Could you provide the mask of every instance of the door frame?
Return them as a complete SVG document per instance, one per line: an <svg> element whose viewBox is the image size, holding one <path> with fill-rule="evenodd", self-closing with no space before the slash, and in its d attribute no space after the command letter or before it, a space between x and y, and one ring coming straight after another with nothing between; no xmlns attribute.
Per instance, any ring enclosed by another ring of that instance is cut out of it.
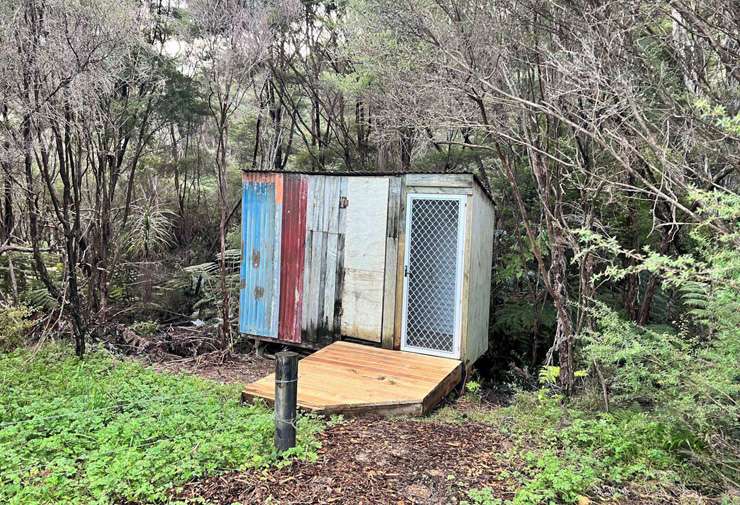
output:
<svg viewBox="0 0 740 505"><path fill-rule="evenodd" d="M408 193L406 197L406 210L405 223L406 237L404 248L403 303L402 307L401 350L422 354L448 358L460 359L461 345L461 334L464 251L466 229L466 211L468 195L462 194ZM408 290L408 272L411 244L411 220L413 208L413 200L453 200L458 202L457 254L456 269L454 330L453 339L453 351L449 352L407 345Z"/></svg>

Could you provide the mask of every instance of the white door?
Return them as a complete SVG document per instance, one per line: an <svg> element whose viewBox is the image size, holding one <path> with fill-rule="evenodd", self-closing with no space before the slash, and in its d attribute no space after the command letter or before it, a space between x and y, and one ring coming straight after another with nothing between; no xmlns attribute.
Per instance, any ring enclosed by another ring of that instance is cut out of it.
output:
<svg viewBox="0 0 740 505"><path fill-rule="evenodd" d="M401 350L459 359L460 346L462 278L465 211L465 195L409 194L407 198L406 217L406 227L407 237L405 250L404 275L403 320Z"/></svg>

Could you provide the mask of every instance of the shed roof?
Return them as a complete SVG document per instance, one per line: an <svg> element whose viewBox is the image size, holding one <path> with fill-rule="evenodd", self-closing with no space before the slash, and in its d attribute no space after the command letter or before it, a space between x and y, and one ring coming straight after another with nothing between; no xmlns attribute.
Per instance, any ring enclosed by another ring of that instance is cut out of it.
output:
<svg viewBox="0 0 740 505"><path fill-rule="evenodd" d="M282 170L242 169L242 172L251 173L275 173L332 176L397 176L422 174L435 175L471 175L483 192L494 205L496 205L491 193L490 186L487 180L483 180L477 173L465 170L446 172L426 170L412 169L408 171L320 171L298 170Z"/></svg>

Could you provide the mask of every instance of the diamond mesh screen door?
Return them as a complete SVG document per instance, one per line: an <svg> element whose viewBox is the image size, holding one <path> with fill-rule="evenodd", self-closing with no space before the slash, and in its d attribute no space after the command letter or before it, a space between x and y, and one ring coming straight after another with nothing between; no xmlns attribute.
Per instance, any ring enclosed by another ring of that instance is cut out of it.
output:
<svg viewBox="0 0 740 505"><path fill-rule="evenodd" d="M407 204L406 228L408 240L405 255L404 312L402 342L402 349L421 353L459 358L459 330L463 242L463 221L464 196L409 194Z"/></svg>

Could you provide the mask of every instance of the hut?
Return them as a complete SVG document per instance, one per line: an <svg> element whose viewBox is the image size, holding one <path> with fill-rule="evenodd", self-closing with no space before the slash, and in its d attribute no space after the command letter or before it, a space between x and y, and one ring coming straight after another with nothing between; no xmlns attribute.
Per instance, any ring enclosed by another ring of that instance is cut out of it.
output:
<svg viewBox="0 0 740 505"><path fill-rule="evenodd" d="M473 174L411 173L317 173L249 171L243 172L242 217L242 252L240 298L240 332L253 338L316 350L339 340L457 360L469 368L487 349L494 223L494 204L488 191Z"/></svg>

